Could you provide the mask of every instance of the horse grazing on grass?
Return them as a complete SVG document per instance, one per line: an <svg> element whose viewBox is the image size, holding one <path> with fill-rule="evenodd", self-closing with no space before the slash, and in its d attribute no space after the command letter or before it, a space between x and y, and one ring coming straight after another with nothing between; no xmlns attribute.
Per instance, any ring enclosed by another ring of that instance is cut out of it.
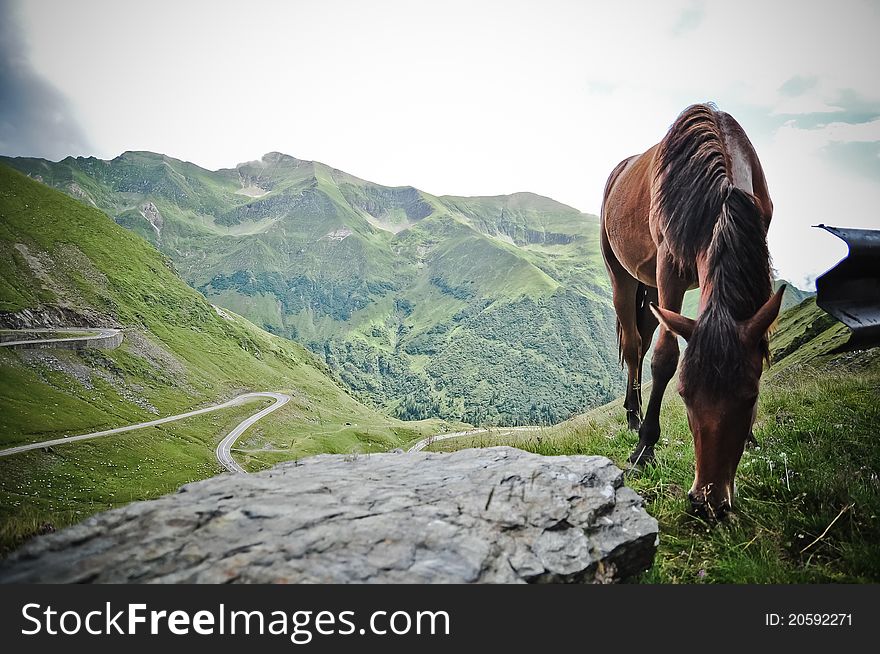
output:
<svg viewBox="0 0 880 654"><path fill-rule="evenodd" d="M685 404L695 446L696 474L689 496L693 508L702 516L721 517L731 507L735 472L754 423L760 377L768 352L767 331L778 315L784 288L773 295L767 237L773 208L763 171L751 142L733 117L705 103L685 108L659 144L616 165L606 184L601 214L601 246L612 285L621 360L629 371L625 405L630 429L638 430L639 442L629 461L635 465L651 463L660 433L659 418L663 394L679 363L678 335L687 341L679 379L679 391ZM647 407L642 416L641 379L642 362L659 322L662 326L651 361L653 384ZM695 321L679 314L686 290L700 287L699 315Z"/></svg>

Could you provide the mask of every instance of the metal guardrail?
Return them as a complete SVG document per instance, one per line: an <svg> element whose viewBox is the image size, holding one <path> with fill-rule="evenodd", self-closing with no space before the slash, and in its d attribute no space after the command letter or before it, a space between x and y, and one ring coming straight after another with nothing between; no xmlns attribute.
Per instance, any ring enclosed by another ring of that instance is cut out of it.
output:
<svg viewBox="0 0 880 654"><path fill-rule="evenodd" d="M849 254L834 267L816 279L817 305L850 329L852 334L848 341L833 351L840 352L872 347L880 344L880 230L839 228L821 224L816 226L825 230L843 240L849 248Z"/></svg>

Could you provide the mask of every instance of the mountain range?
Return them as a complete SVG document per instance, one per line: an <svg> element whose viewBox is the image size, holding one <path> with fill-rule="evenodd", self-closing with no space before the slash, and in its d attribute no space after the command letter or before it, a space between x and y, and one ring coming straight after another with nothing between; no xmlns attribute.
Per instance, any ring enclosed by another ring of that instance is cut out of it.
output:
<svg viewBox="0 0 880 654"><path fill-rule="evenodd" d="M6 158L2 162L103 212L119 224L147 239L168 257L184 279L213 303L242 315L268 331L297 341L318 355L356 397L398 418L415 419L433 416L476 424L551 424L616 397L622 389L609 287L598 244L599 218L530 192L490 197L435 196L411 187L389 187L369 182L323 164L274 153L229 169L210 171L165 155L129 151L111 161L71 157L55 163L40 159Z"/></svg>
<svg viewBox="0 0 880 654"><path fill-rule="evenodd" d="M101 211L166 254L185 281L218 305L243 316L269 332L295 340L320 357L335 376L361 401L401 419L442 418L476 424L552 424L610 400L622 391L609 285L599 248L599 218L534 193L479 197L436 196L412 187L389 187L370 182L329 166L275 152L232 168L212 171L161 154L128 151L113 160L69 157L59 162L28 158L4 158L0 161ZM789 285L783 308L801 302L805 293ZM699 293L692 291L685 298L683 313L695 315Z"/></svg>
<svg viewBox="0 0 880 654"><path fill-rule="evenodd" d="M213 304L179 277L172 259L94 208L0 164L0 328L87 326L120 328L125 338L116 349L0 349L0 449L31 443L43 446L0 458L0 556L28 538L69 525L108 508L169 493L182 484L222 472L213 452L222 436L258 408L253 402L123 433L67 443L63 437L139 422L215 404L245 391L272 390L289 394L292 400L248 429L233 447L236 460L249 471L324 451L353 456L408 447L437 432L462 430L463 425L432 420L403 422L358 403L327 364L328 358L261 329L233 311ZM643 581L691 582L695 579L727 582L866 581L877 580L876 475L877 349L834 354L850 333L808 298L782 315L770 341L774 363L764 375L755 430L760 446L746 451L737 476L743 489L733 522L709 533L704 523L682 518L683 491L693 479L693 449L684 405L671 384L664 408L664 444L657 467L628 481L643 496L665 535L656 564ZM495 429L452 440L438 439L431 448L482 446L498 442L550 455L599 454L623 463L634 445L619 400L550 428ZM560 257L560 247L579 248L578 240L539 246L535 234L510 243L538 262L542 247ZM155 243L181 227L161 213ZM546 255L559 273L578 261L589 267L590 257L564 262ZM403 316L425 316L424 307L400 307ZM811 538L816 550L805 556L803 543ZM465 257L458 266L468 270L473 263ZM152 208L141 218L159 220ZM572 285L585 276L571 272ZM481 200L492 208L500 199ZM336 234L339 244L352 237ZM467 198L461 206L481 203ZM542 233L566 234L559 228Z"/></svg>

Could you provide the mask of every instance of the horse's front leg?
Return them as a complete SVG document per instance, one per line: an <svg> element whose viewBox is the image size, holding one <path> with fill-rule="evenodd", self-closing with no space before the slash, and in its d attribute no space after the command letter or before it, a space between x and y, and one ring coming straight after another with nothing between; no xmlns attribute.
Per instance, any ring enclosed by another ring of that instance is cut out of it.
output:
<svg viewBox="0 0 880 654"><path fill-rule="evenodd" d="M652 384L650 396L644 418L639 430L639 441L637 447L630 457L630 462L634 464L643 464L652 462L654 458L654 448L660 437L660 428L659 419L662 399L669 382L676 370L679 357L679 348L676 336L661 326L657 342L655 346L651 363L652 378Z"/></svg>
<svg viewBox="0 0 880 654"><path fill-rule="evenodd" d="M661 325L651 362L652 384L650 396L643 420L639 430L639 443L629 459L635 465L653 462L654 457L654 448L660 437L660 413L662 400L666 389L677 368L679 357L679 348L677 336ZM681 278L675 270L668 256L663 256L663 247L658 254L658 297L660 306L676 312L680 312L684 294L690 285L689 281Z"/></svg>

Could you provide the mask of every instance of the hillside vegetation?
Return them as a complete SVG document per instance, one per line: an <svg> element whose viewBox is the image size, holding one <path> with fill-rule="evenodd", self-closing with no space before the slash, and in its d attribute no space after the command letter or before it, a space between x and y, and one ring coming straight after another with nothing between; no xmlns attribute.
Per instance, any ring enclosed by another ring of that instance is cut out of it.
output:
<svg viewBox="0 0 880 654"><path fill-rule="evenodd" d="M759 583L880 582L880 443L875 430L880 422L880 348L832 355L831 351L848 339L848 330L817 308L812 297L784 313L772 338L773 364L764 374L755 434L760 445L745 452L737 474L737 493L734 512L723 524L711 525L688 515L686 495L694 475L693 443L674 379L668 388L661 418L663 433L657 452L657 464L643 472L629 471L626 482L646 498L648 511L660 521L660 546L654 567L641 580L656 583ZM432 448L448 450L474 446L508 444L543 454L603 454L624 467L637 437L626 429L623 407L618 401L556 426L531 432L505 433L501 430L475 437L439 442Z"/></svg>
<svg viewBox="0 0 880 654"><path fill-rule="evenodd" d="M802 303L805 299L815 294L798 288L785 280L779 279L774 279L772 288L773 292L777 291L781 285L785 284L785 289L781 306L781 312L784 312L790 308ZM699 301L699 289L692 289L685 294L681 312L682 314L692 318L696 318L698 313Z"/></svg>
<svg viewBox="0 0 880 654"><path fill-rule="evenodd" d="M254 426L239 443L235 458L250 470L317 452L362 453L389 449L441 428L439 421L405 423L379 414L356 401L331 375L323 361L295 343L269 334L229 311L218 311L178 277L170 260L141 238L117 226L106 215L4 166L0 166L0 326L13 328L58 325L123 327L124 344L116 350L0 350L0 448L136 423L223 401L245 391L284 391L294 400ZM260 409L259 401L167 425L0 458L0 551L37 531L65 525L108 507L173 491L182 484L222 472L213 455L217 443L238 421Z"/></svg>
<svg viewBox="0 0 880 654"><path fill-rule="evenodd" d="M57 163L36 159L5 159L7 164L108 214L121 225L151 241L172 260L184 279L217 304L240 314L269 331L297 340L321 357L333 374L360 398L399 417L409 419L436 416L479 424L551 424L610 400L622 391L623 377L616 371L617 351L609 287L598 245L598 219L552 200L528 193L491 197L437 197L411 187L384 187L318 163L270 152L260 160L213 172L166 156L145 152L128 152L115 159L69 158Z"/></svg>

